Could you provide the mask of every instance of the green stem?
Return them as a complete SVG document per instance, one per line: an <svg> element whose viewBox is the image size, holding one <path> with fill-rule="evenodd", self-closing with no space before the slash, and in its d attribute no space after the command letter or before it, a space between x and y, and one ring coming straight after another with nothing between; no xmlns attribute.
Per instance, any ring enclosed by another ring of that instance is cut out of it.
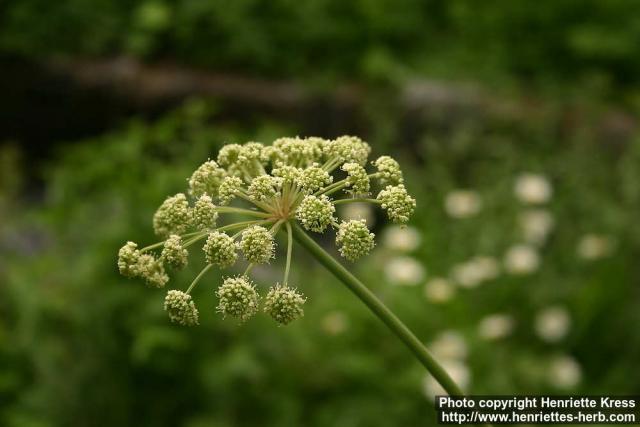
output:
<svg viewBox="0 0 640 427"><path fill-rule="evenodd" d="M342 199L333 201L334 205L347 203L356 202L367 202L376 204L380 204L381 203L379 200L370 198L352 198L348 199Z"/></svg>
<svg viewBox="0 0 640 427"><path fill-rule="evenodd" d="M194 287L200 280L203 276L213 265L214 264L208 264L208 265L201 270L201 271L195 278L190 285L186 291L186 294L190 294L191 291Z"/></svg>
<svg viewBox="0 0 640 427"><path fill-rule="evenodd" d="M463 396L463 392L443 368L423 345L422 343L395 314L391 311L361 282L322 248L296 224L293 225L293 233L296 240L304 247L323 265L350 289L361 301L365 303L374 314L387 325L390 330L402 341L448 393L455 396Z"/></svg>
<svg viewBox="0 0 640 427"><path fill-rule="evenodd" d="M268 218L272 215L265 212L260 212L247 209L232 207L217 207L216 210L220 213L235 213L264 218Z"/></svg>
<svg viewBox="0 0 640 427"><path fill-rule="evenodd" d="M287 231L287 254L286 263L283 282L284 285L287 285L290 270L290 266L292 257L292 229L291 225L289 221L285 223Z"/></svg>

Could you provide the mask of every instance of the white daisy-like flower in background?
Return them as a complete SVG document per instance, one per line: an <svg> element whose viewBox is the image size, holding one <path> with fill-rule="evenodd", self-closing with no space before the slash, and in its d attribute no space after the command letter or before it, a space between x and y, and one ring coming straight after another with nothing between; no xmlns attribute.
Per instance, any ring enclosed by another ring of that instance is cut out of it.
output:
<svg viewBox="0 0 640 427"><path fill-rule="evenodd" d="M463 336L458 331L452 330L445 330L438 334L427 346L437 358L448 359L461 360L465 359L468 353L468 348L467 343Z"/></svg>
<svg viewBox="0 0 640 427"><path fill-rule="evenodd" d="M561 389L571 389L576 387L581 382L582 376L582 369L578 361L574 358L568 355L561 355L553 358L550 362L548 373L548 381L554 386Z"/></svg>
<svg viewBox="0 0 640 427"><path fill-rule="evenodd" d="M547 202L552 198L553 189L549 180L545 176L527 172L519 175L516 179L514 187L515 196L522 202L528 204L542 204Z"/></svg>
<svg viewBox="0 0 640 427"><path fill-rule="evenodd" d="M525 242L538 246L543 244L547 240L548 236L553 229L555 222L553 216L548 210L542 209L529 209L520 214L519 219L519 223Z"/></svg>
<svg viewBox="0 0 640 427"><path fill-rule="evenodd" d="M482 318L478 325L478 333L481 338L490 341L497 340L505 338L511 334L514 328L515 324L513 317L507 314L499 313L495 313Z"/></svg>
<svg viewBox="0 0 640 427"><path fill-rule="evenodd" d="M348 318L343 312L339 311L333 311L328 313L322 318L321 325L322 329L326 334L335 336L343 333L347 330L348 326Z"/></svg>
<svg viewBox="0 0 640 427"><path fill-rule="evenodd" d="M471 217L477 214L482 209L482 200L480 195L476 191L470 190L461 190L455 190L448 193L445 198L445 209L449 216L460 219Z"/></svg>
<svg viewBox="0 0 640 427"><path fill-rule="evenodd" d="M386 228L382 235L382 245L388 249L400 252L411 252L418 248L422 239L421 233L415 227L394 225Z"/></svg>
<svg viewBox="0 0 640 427"><path fill-rule="evenodd" d="M467 364L460 360L444 359L440 361L443 367L454 381L458 384L463 391L468 390L471 382L471 372ZM446 395L448 394L436 380L432 375L428 374L424 376L422 386L424 395L429 399L432 400L439 395Z"/></svg>
<svg viewBox="0 0 640 427"><path fill-rule="evenodd" d="M477 256L467 261L456 265L452 269L451 275L456 284L465 288L473 288L478 286L487 280L491 280L497 277L500 271L498 262L494 258L487 256Z"/></svg>
<svg viewBox="0 0 640 427"><path fill-rule="evenodd" d="M375 224L376 220L375 214L373 209L370 203L363 203L355 202L345 204L339 207L338 214L340 218L346 221L354 219L361 220L359 219L364 219L369 227L371 227Z"/></svg>
<svg viewBox="0 0 640 427"><path fill-rule="evenodd" d="M428 280L424 287L424 295L427 300L433 303L444 303L452 299L455 294L456 290L453 284L447 279L440 277L435 277L429 280Z"/></svg>
<svg viewBox="0 0 640 427"><path fill-rule="evenodd" d="M582 236L577 246L577 253L580 258L587 260L594 260L603 258L611 254L615 249L616 244L615 239L610 236L598 234L587 234Z"/></svg>
<svg viewBox="0 0 640 427"><path fill-rule="evenodd" d="M540 262L540 258L538 253L534 247L524 244L517 244L508 249L504 257L504 267L507 272L516 275L524 275L532 273L538 269Z"/></svg>
<svg viewBox="0 0 640 427"><path fill-rule="evenodd" d="M544 309L536 314L534 326L536 334L543 340L550 343L555 343L565 338L569 331L571 326L571 318L569 313L566 308L559 306L552 306Z"/></svg>
<svg viewBox="0 0 640 427"><path fill-rule="evenodd" d="M388 281L392 284L400 286L413 286L417 285L424 280L426 273L425 267L416 259L408 256L396 256L389 260L386 264L384 268L385 275Z"/></svg>

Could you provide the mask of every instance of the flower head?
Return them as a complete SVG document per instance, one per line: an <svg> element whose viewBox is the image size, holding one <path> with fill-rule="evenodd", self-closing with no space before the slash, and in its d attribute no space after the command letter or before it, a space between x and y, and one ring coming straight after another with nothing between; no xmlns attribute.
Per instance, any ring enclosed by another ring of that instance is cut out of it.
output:
<svg viewBox="0 0 640 427"><path fill-rule="evenodd" d="M215 231L209 234L206 242L203 248L207 263L216 265L223 269L231 266L237 261L237 245L233 238L222 232Z"/></svg>
<svg viewBox="0 0 640 427"><path fill-rule="evenodd" d="M336 229L335 242L341 255L348 260L354 261L369 253L375 245L375 235L367 228L377 219L372 207L382 207L393 222L406 223L417 205L403 185L403 174L397 161L387 155L369 163L371 148L365 141L353 136L341 136L332 140L315 137L285 137L266 145L258 142L226 145L219 150L216 160L208 160L191 173L186 191L167 198L153 216L154 231L163 239L140 250L134 242L127 242L118 252L118 269L123 276L143 278L152 287L164 287L169 279L164 266L178 269L187 265L189 253L186 248L197 243L202 247L206 264L184 293L178 290L167 293L165 307L172 321L186 325L197 324L198 313L189 294L210 269L223 269L235 265L241 251L247 263L244 276L226 278L215 294L220 300L217 309L220 313L246 321L258 311L259 294L248 276L255 264L268 264L276 253L275 235L283 232L286 237L286 260L282 284L271 288L266 297L264 311L282 325L302 316L305 299L300 292L287 286L293 251L293 236L310 231L321 233ZM394 282L412 284L422 280L425 270L410 258L397 258L389 267ZM402 230L406 242L395 242L393 247L400 251L412 251L418 243L418 236L410 236L408 230ZM371 177L383 186L376 199L368 198L371 190ZM338 205L343 221L339 224L335 216Z"/></svg>
<svg viewBox="0 0 640 427"><path fill-rule="evenodd" d="M172 322L178 323L184 326L193 326L199 324L198 315L198 311L190 295L186 293L176 290L169 290L165 298L164 308Z"/></svg>
<svg viewBox="0 0 640 427"><path fill-rule="evenodd" d="M189 192L193 197L198 197L204 194L207 194L213 197L217 195L217 190L222 180L226 174L225 170L219 167L215 161L209 160L196 169L188 180L189 186Z"/></svg>
<svg viewBox="0 0 640 427"><path fill-rule="evenodd" d="M153 226L156 234L162 236L167 236L172 233L179 234L183 233L188 227L191 221L191 211L186 196L182 193L177 194L168 198L163 202L154 215L153 220Z"/></svg>
<svg viewBox="0 0 640 427"><path fill-rule="evenodd" d="M215 205L213 204L212 199L208 194L204 194L196 201L192 210L192 221L194 226L198 229L210 229L215 228L218 215L215 209Z"/></svg>
<svg viewBox="0 0 640 427"><path fill-rule="evenodd" d="M227 277L216 291L216 295L219 299L219 303L216 310L224 316L229 316L234 317L244 322L257 313L259 306L259 296L252 282L245 276Z"/></svg>
<svg viewBox="0 0 640 427"><path fill-rule="evenodd" d="M151 254L140 254L136 268L137 272L137 276L142 277L149 286L159 288L164 287L169 280L168 276L165 272L164 267L161 261L156 259Z"/></svg>
<svg viewBox="0 0 640 427"><path fill-rule="evenodd" d="M117 263L120 274L126 277L134 277L138 275L138 264L141 253L137 248L137 244L133 242L129 241L119 250L118 257L118 261Z"/></svg>
<svg viewBox="0 0 640 427"><path fill-rule="evenodd" d="M294 289L287 286L278 284L270 289L265 299L264 311L280 324L285 325L298 318L304 316L304 311L302 307L306 300L305 297Z"/></svg>
<svg viewBox="0 0 640 427"><path fill-rule="evenodd" d="M243 184L242 180L235 176L229 176L224 178L219 188L218 198L221 205L227 205L234 199L241 188Z"/></svg>
<svg viewBox="0 0 640 427"><path fill-rule="evenodd" d="M414 198L409 195L404 186L401 184L396 186L388 186L378 194L377 198L381 203L382 208L386 210L388 218L393 222L398 223L403 223L407 222L414 211L416 206L416 202Z"/></svg>
<svg viewBox="0 0 640 427"><path fill-rule="evenodd" d="M266 228L256 225L245 229L242 233L242 239L240 245L245 258L252 263L261 264L268 263L270 259L274 257L275 248L275 244L273 236Z"/></svg>
<svg viewBox="0 0 640 427"><path fill-rule="evenodd" d="M375 235L369 231L364 220L350 220L340 224L336 237L336 243L342 256L351 261L354 261L367 254L372 250L375 245Z"/></svg>
<svg viewBox="0 0 640 427"><path fill-rule="evenodd" d="M248 194L256 200L261 201L265 201L276 197L280 195L280 191L282 184L282 178L274 177L270 175L261 175L254 178L248 188Z"/></svg>
<svg viewBox="0 0 640 427"><path fill-rule="evenodd" d="M306 230L322 233L334 220L333 214L335 213L335 208L330 199L325 195L320 196L306 195L296 210L296 218Z"/></svg>
<svg viewBox="0 0 640 427"><path fill-rule="evenodd" d="M348 192L355 195L368 195L370 188L370 182L369 177L364 167L359 164L354 162L344 163L341 169L348 173L347 182Z"/></svg>
<svg viewBox="0 0 640 427"><path fill-rule="evenodd" d="M318 164L314 164L300 171L296 178L296 182L304 193L309 194L313 193L329 184L333 183L333 179L327 171L318 166Z"/></svg>
<svg viewBox="0 0 640 427"><path fill-rule="evenodd" d="M379 174L380 183L385 186L388 185L397 185L403 183L403 175L402 171L398 162L391 157L386 155L379 157L376 161L372 162L377 169Z"/></svg>
<svg viewBox="0 0 640 427"><path fill-rule="evenodd" d="M182 246L181 236L173 234L164 242L164 244L161 256L161 260L176 269L180 269L186 266L188 262L188 251Z"/></svg>

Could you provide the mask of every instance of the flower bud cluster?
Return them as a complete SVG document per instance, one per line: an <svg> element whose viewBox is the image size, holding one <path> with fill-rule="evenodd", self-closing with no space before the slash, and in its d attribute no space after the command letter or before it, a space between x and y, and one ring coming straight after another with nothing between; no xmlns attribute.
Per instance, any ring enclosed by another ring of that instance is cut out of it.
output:
<svg viewBox="0 0 640 427"><path fill-rule="evenodd" d="M270 175L259 175L252 180L248 188L248 194L256 200L261 201L265 201L280 196L280 191L283 179L278 177L274 177Z"/></svg>
<svg viewBox="0 0 640 427"><path fill-rule="evenodd" d="M198 319L199 313L190 295L177 290L169 290L165 298L164 307L171 321L184 326L192 326L200 324Z"/></svg>
<svg viewBox="0 0 640 427"><path fill-rule="evenodd" d="M154 215L153 220L153 225L155 233L160 236L167 236L172 233L181 234L187 229L191 222L191 211L189 207L189 203L186 197L182 192L168 198L163 202Z"/></svg>
<svg viewBox="0 0 640 427"><path fill-rule="evenodd" d="M207 194L211 196L216 196L219 185L226 174L225 170L219 167L215 161L209 160L200 166L192 175L188 180L189 188L189 193L194 197L198 197L204 194Z"/></svg>
<svg viewBox="0 0 640 427"><path fill-rule="evenodd" d="M161 288L165 286L169 279L165 272L164 267L161 261L155 259L152 255L143 253L137 249L137 245L133 242L129 241L119 250L117 266L120 272L123 276L132 278L137 277L143 278L148 285L154 287Z"/></svg>
<svg viewBox="0 0 640 427"><path fill-rule="evenodd" d="M222 232L214 231L208 235L208 237L203 249L207 263L216 265L221 268L226 268L234 265L238 257L237 250L237 245L233 238Z"/></svg>
<svg viewBox="0 0 640 427"><path fill-rule="evenodd" d="M365 195L369 194L370 188L370 182L369 177L364 167L357 163L353 162L349 162L344 164L341 169L348 174L346 187L349 188L345 191L354 195Z"/></svg>
<svg viewBox="0 0 640 427"><path fill-rule="evenodd" d="M238 319L243 323L256 314L259 308L259 302L260 298L253 283L245 276L239 276L237 277L227 277L216 291L216 295L219 299L219 303L216 310L221 313L223 317L230 316Z"/></svg>
<svg viewBox="0 0 640 427"><path fill-rule="evenodd" d="M210 196L206 194L204 194L196 201L192 210L192 224L198 229L212 229L216 227L216 222L219 214L216 212L215 207Z"/></svg>
<svg viewBox="0 0 640 427"><path fill-rule="evenodd" d="M389 156L384 155L378 158L373 164L377 169L380 176L380 182L383 186L390 185L397 185L403 183L403 174L400 166L397 161Z"/></svg>
<svg viewBox="0 0 640 427"><path fill-rule="evenodd" d="M299 172L296 182L303 192L307 194L311 194L332 183L333 179L328 172L323 169L316 163Z"/></svg>
<svg viewBox="0 0 640 427"><path fill-rule="evenodd" d="M294 289L287 286L278 284L270 289L265 299L264 312L271 316L277 322L282 325L286 325L304 315L304 311L302 307L306 300L305 297Z"/></svg>
<svg viewBox="0 0 640 427"><path fill-rule="evenodd" d="M400 184L396 186L388 186L378 194L377 199L381 201L381 207L386 210L388 218L395 223L403 223L407 222L414 211L416 206L416 202L414 198L410 196L403 185Z"/></svg>
<svg viewBox="0 0 640 427"><path fill-rule="evenodd" d="M330 199L325 195L318 196L310 195L306 195L296 210L296 218L306 230L322 233L334 220L333 214L335 213L335 208Z"/></svg>
<svg viewBox="0 0 640 427"><path fill-rule="evenodd" d="M339 249L341 255L350 261L355 261L363 256L368 254L375 246L375 235L368 230L365 220L350 220L340 223L336 237L336 243Z"/></svg>
<svg viewBox="0 0 640 427"><path fill-rule="evenodd" d="M220 205L227 205L235 198L237 194L242 188L243 182L239 177L233 176L228 176L222 180L219 188L219 192L218 196Z"/></svg>
<svg viewBox="0 0 640 427"><path fill-rule="evenodd" d="M258 225L257 225L246 228L242 233L242 239L240 244L244 257L249 261L256 264L263 264L268 263L275 254L275 244L273 236L267 229Z"/></svg>
<svg viewBox="0 0 640 427"><path fill-rule="evenodd" d="M171 234L164 244L161 256L161 260L177 270L183 268L188 264L188 251L183 247L180 235Z"/></svg>

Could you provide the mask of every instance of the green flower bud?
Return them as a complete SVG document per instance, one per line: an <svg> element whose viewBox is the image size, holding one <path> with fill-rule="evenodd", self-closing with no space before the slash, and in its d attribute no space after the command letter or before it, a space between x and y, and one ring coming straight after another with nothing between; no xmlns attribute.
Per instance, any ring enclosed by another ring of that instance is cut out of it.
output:
<svg viewBox="0 0 640 427"><path fill-rule="evenodd" d="M332 222L334 220L333 215L335 212L335 208L331 201L325 194L318 197L313 195L306 195L296 210L296 218L306 230L317 232L323 232Z"/></svg>
<svg viewBox="0 0 640 427"><path fill-rule="evenodd" d="M274 257L275 249L275 244L273 236L266 228L256 225L254 225L245 229L242 233L242 239L240 245L245 258L252 263L261 264L268 263L270 259Z"/></svg>
<svg viewBox="0 0 640 427"><path fill-rule="evenodd" d="M280 150L284 160L287 164L297 166L306 166L321 159L322 155L322 151L316 140L312 140L302 139L298 137L288 137L284 138L280 138L273 142L273 146Z"/></svg>
<svg viewBox="0 0 640 427"><path fill-rule="evenodd" d="M190 295L177 290L169 290L165 298L164 309L172 322L185 326L193 326L199 324L198 316L199 314L197 309Z"/></svg>
<svg viewBox="0 0 640 427"><path fill-rule="evenodd" d="M302 172L302 169L292 166L290 166L280 163L272 171L272 175L278 177L282 178L283 183L290 183L297 182Z"/></svg>
<svg viewBox="0 0 640 427"><path fill-rule="evenodd" d="M118 261L117 263L120 274L124 276L129 278L134 277L138 275L138 264L141 253L137 248L137 244L133 242L129 241L119 250L118 257Z"/></svg>
<svg viewBox="0 0 640 427"><path fill-rule="evenodd" d="M168 276L165 272L164 267L161 261L157 260L150 254L141 254L138 261L137 267L137 275L143 278L148 285L153 287L160 288L164 287L169 280Z"/></svg>
<svg viewBox="0 0 640 427"><path fill-rule="evenodd" d="M218 198L221 205L227 205L235 198L237 193L242 187L243 181L239 178L235 176L226 176L223 180L219 188Z"/></svg>
<svg viewBox="0 0 640 427"><path fill-rule="evenodd" d="M369 193L370 187L370 181L367 173L363 166L357 163L351 162L345 164L340 168L348 174L346 187L348 187L347 192L356 195L365 195Z"/></svg>
<svg viewBox="0 0 640 427"><path fill-rule="evenodd" d="M389 156L380 156L373 164L377 169L380 174L380 181L382 185L397 185L403 183L403 174L399 164L397 161Z"/></svg>
<svg viewBox="0 0 640 427"><path fill-rule="evenodd" d="M243 323L257 313L259 305L259 296L253 283L245 276L227 277L216 291L216 295L219 299L219 303L216 310L221 313L224 317L229 316L237 318Z"/></svg>
<svg viewBox="0 0 640 427"><path fill-rule="evenodd" d="M403 185L401 184L395 186L388 186L378 194L377 199L382 202L381 207L387 211L387 215L390 220L396 223L402 223L407 222L414 211L416 206L416 202L414 198L409 195Z"/></svg>
<svg viewBox="0 0 640 427"><path fill-rule="evenodd" d="M161 255L161 260L176 269L180 269L186 266L188 262L188 251L183 247L181 239L179 235L170 235L168 239L164 243Z"/></svg>
<svg viewBox="0 0 640 427"><path fill-rule="evenodd" d="M342 256L351 261L354 261L367 254L372 250L375 245L375 235L368 230L365 220L350 220L341 223L336 236L336 243Z"/></svg>
<svg viewBox="0 0 640 427"><path fill-rule="evenodd" d="M329 175L330 174L315 163L303 170L302 169L297 178L296 183L302 190L304 193L311 194L333 182L333 178Z"/></svg>
<svg viewBox="0 0 640 427"><path fill-rule="evenodd" d="M341 136L325 145L324 149L327 158L337 158L345 162L354 162L364 166L371 151L371 147L359 138L354 136Z"/></svg>
<svg viewBox="0 0 640 427"><path fill-rule="evenodd" d="M213 197L217 195L218 188L226 173L215 161L209 160L200 166L192 175L188 180L189 186L189 193L194 197L198 197L204 194L207 194Z"/></svg>
<svg viewBox="0 0 640 427"><path fill-rule="evenodd" d="M302 307L306 300L304 296L296 291L296 290L285 285L278 284L270 289L265 299L264 312L270 315L276 321L282 325L285 325L298 318L304 316L304 311Z"/></svg>
<svg viewBox="0 0 640 427"><path fill-rule="evenodd" d="M182 234L188 227L191 221L191 211L186 197L183 193L179 193L174 196L169 197L163 202L154 215L153 220L153 226L156 234L162 236L167 236L170 234Z"/></svg>
<svg viewBox="0 0 640 427"><path fill-rule="evenodd" d="M253 179L247 190L250 196L259 201L264 201L275 197L280 196L280 191L283 179L278 177L274 177L269 175L260 175Z"/></svg>
<svg viewBox="0 0 640 427"><path fill-rule="evenodd" d="M212 198L206 194L203 195L196 201L192 211L192 221L194 226L198 229L208 229L215 228L218 215L215 209L215 206L212 202Z"/></svg>
<svg viewBox="0 0 640 427"><path fill-rule="evenodd" d="M217 265L221 268L226 268L232 266L237 261L237 245L233 238L222 232L215 231L210 233L204 246L203 247L207 263Z"/></svg>
<svg viewBox="0 0 640 427"><path fill-rule="evenodd" d="M219 164L223 167L227 167L234 165L238 162L239 157L242 150L242 146L238 144L227 144L220 149L218 155L217 160Z"/></svg>

